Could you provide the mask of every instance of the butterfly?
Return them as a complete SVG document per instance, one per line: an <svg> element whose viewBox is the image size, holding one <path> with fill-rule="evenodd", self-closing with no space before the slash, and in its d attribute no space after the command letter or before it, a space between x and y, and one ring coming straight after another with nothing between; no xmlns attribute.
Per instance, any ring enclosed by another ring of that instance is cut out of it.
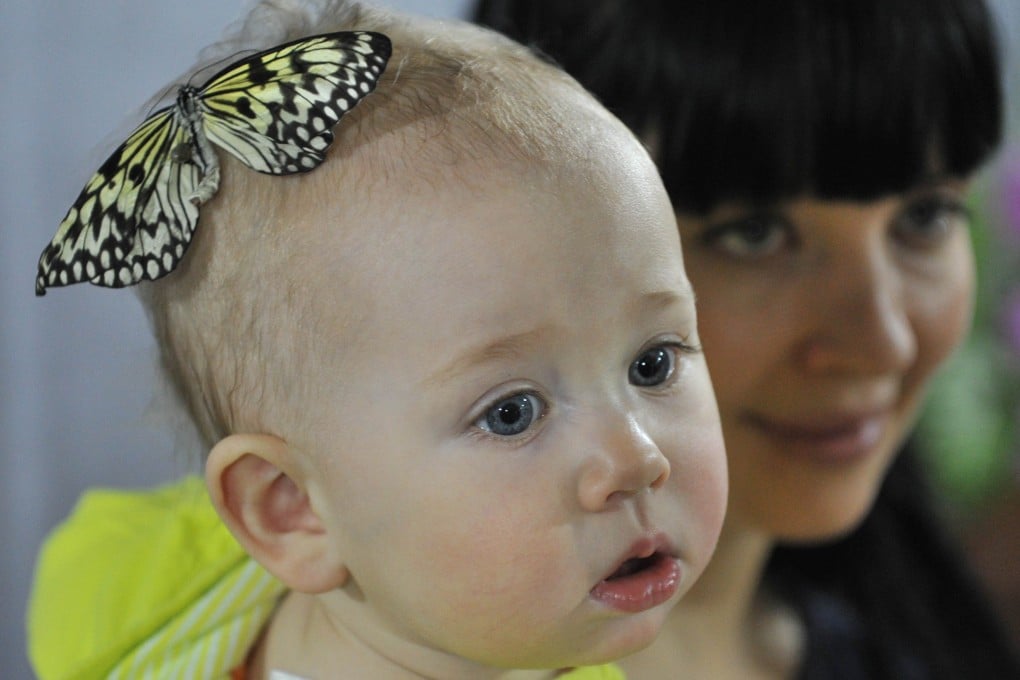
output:
<svg viewBox="0 0 1020 680"><path fill-rule="evenodd" d="M200 87L181 85L174 103L148 116L94 173L62 221L55 236L40 255L35 295L45 295L46 288L88 281L97 285L117 288L163 277L175 268L188 247L198 222L199 206L213 197L219 186L219 159L213 145L229 153L257 172L278 175L306 172L320 165L333 138L332 130L342 116L373 90L391 55L391 41L381 33L345 31L302 38L250 55L225 67Z"/></svg>

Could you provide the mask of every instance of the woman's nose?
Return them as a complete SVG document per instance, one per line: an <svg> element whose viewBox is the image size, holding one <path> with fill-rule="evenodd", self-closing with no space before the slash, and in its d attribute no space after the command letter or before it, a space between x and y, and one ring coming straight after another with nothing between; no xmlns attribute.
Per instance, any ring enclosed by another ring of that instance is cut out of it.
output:
<svg viewBox="0 0 1020 680"><path fill-rule="evenodd" d="M619 413L613 416L600 418L592 428L596 434L589 444L579 478L578 493L582 508L593 513L615 508L625 499L663 486L670 475L670 463L653 439L632 414Z"/></svg>
<svg viewBox="0 0 1020 680"><path fill-rule="evenodd" d="M802 347L802 361L808 370L816 372L855 372L880 375L903 372L914 362L917 354L917 339L912 323L904 273L885 240L861 238L859 243L842 249L830 259L826 271L820 272L813 307L819 320Z"/></svg>

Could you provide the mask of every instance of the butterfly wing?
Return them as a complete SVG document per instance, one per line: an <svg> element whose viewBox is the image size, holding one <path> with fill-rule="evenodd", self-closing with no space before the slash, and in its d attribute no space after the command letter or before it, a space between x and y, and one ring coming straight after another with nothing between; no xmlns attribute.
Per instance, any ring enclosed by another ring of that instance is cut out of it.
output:
<svg viewBox="0 0 1020 680"><path fill-rule="evenodd" d="M121 287L167 274L181 256L198 219L198 208L190 199L206 170L187 154L184 162L175 161L175 150L192 142L174 107L167 107L147 118L110 156L90 179L62 221L54 238L40 255L35 294L44 295L46 288L88 281L101 286Z"/></svg>
<svg viewBox="0 0 1020 680"><path fill-rule="evenodd" d="M145 202L137 213L134 236L115 283L104 283L100 285L127 286L146 280L155 280L173 271L189 245L197 225L201 200L197 197L199 185L208 180L210 171L215 172L218 186L218 165L211 156L212 165L206 164L201 155L189 151L195 142L182 125L177 127L171 141L171 157L159 165L159 172ZM187 158L174 158L174 150L189 149Z"/></svg>
<svg viewBox="0 0 1020 680"><path fill-rule="evenodd" d="M390 40L383 35L369 32L339 32L301 39L255 54L224 68L200 90L182 86L176 105L158 111L141 124L91 178L59 226L56 236L40 256L35 293L43 296L46 288L86 281L111 288L159 278L173 270L187 248L197 223L200 204L212 197L218 187L219 167L209 139L255 170L275 175L308 171L321 163L332 138L332 129L339 119L374 88L391 54Z"/></svg>
<svg viewBox="0 0 1020 680"><path fill-rule="evenodd" d="M373 32L347 31L300 39L251 56L227 68L212 78L201 90L203 120L208 138L256 171L272 174L288 174L308 171L320 164L332 139L332 129L343 115L374 89L391 53L390 41L386 36Z"/></svg>

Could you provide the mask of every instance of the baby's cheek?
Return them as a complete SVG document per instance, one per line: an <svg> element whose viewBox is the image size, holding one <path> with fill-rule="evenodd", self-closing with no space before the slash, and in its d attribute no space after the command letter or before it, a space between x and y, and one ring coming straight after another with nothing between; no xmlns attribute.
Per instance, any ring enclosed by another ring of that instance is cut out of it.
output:
<svg viewBox="0 0 1020 680"><path fill-rule="evenodd" d="M558 529L550 523L544 525L540 519L528 511L528 503L522 499L506 499L486 507L477 505L465 513L465 508L454 509L445 521L447 529L423 546L433 557L438 568L461 576L456 585L478 595L501 596L519 589L533 587L532 581L541 581L546 569L559 562L557 549L547 537Z"/></svg>
<svg viewBox="0 0 1020 680"><path fill-rule="evenodd" d="M699 428L696 422L684 432L684 449L673 466L670 478L675 481L683 516L681 527L686 541L687 557L696 568L700 569L706 564L715 548L726 512L728 495L728 479L725 448L718 422L713 413L707 413Z"/></svg>
<svg viewBox="0 0 1020 680"><path fill-rule="evenodd" d="M721 455L706 460L701 473L702 484L696 486L691 492L692 501L691 508L697 519L697 529L699 558L706 564L715 548L724 520L727 504L728 480L725 465L720 463ZM721 442L716 445L722 453Z"/></svg>
<svg viewBox="0 0 1020 680"><path fill-rule="evenodd" d="M557 602L568 600L577 588L575 583L572 588L568 576L577 574L577 557L563 548L572 544L555 535L560 529L538 526L505 506L501 511L489 513L473 513L471 517L452 524L449 531L431 541L422 541L420 548L429 572L426 577L433 582L434 593L443 593L438 599L439 617L461 630L463 635L476 640L505 640L519 638L518 645L533 637L537 629L545 628L563 612L557 612Z"/></svg>

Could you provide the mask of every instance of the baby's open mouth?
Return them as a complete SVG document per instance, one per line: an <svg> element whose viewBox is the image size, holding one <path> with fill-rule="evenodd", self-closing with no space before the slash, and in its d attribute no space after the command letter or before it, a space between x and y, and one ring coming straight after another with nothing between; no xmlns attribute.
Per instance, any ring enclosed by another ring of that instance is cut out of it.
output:
<svg viewBox="0 0 1020 680"><path fill-rule="evenodd" d="M615 610L626 613L638 613L652 608L669 600L679 590L682 573L678 559L664 552L656 551L647 556L625 559L613 572L595 585L589 593L593 599Z"/></svg>
<svg viewBox="0 0 1020 680"><path fill-rule="evenodd" d="M664 556L660 553L656 552L646 557L626 559L618 569L605 579L607 581L612 581L627 577L653 567L658 560Z"/></svg>

